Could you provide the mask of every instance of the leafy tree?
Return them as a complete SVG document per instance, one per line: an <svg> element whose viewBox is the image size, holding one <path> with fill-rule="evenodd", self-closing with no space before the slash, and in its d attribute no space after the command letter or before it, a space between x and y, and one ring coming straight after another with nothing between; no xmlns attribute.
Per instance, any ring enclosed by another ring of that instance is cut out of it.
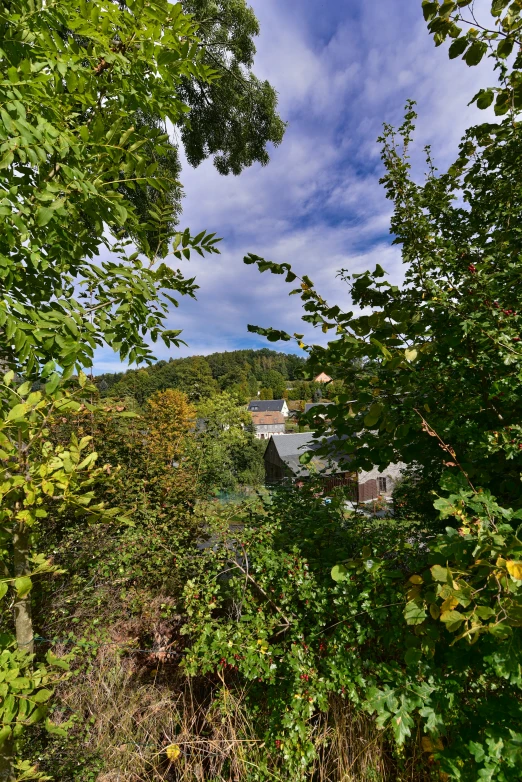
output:
<svg viewBox="0 0 522 782"><path fill-rule="evenodd" d="M237 398L226 392L198 405L198 413L203 423L203 429L198 436L198 450L199 478L202 490L208 492L216 489L233 490L242 485L260 485L264 479L264 470L262 458L263 447L256 439L252 430L252 420L245 408L239 405Z"/></svg>
<svg viewBox="0 0 522 782"><path fill-rule="evenodd" d="M274 398L274 394L272 389L270 388L262 388L260 389L259 398L262 400L273 400Z"/></svg>
<svg viewBox="0 0 522 782"><path fill-rule="evenodd" d="M198 27L198 35L204 48L202 61L219 75L219 86L197 80L191 73L180 80L179 93L189 109L189 122L181 121L178 125L189 164L196 166L209 156L213 156L215 166L221 174L237 174L255 162L265 165L269 162L268 144L278 145L282 141L285 125L277 114L277 93L268 82L258 80L252 71L255 50L254 39L259 33L259 25L252 9L242 0L221 0L217 3L206 0L185 0L182 4L184 12L190 14ZM142 148L143 154L158 164L157 172L169 182L168 188L160 192L150 185L136 189L123 182L119 189L133 205L141 219L149 223L149 208L167 209L169 219L168 229L173 232L181 211L182 188L179 182L181 171L178 141L171 138L160 153L151 142ZM164 124L161 118L141 109L135 118L135 126L145 124L164 133ZM152 225L147 234L147 239L151 247L157 243L159 236L156 228Z"/></svg>
<svg viewBox="0 0 522 782"><path fill-rule="evenodd" d="M68 667L66 660L60 661L50 652L47 656L48 667L40 662L33 671L35 631L33 622L31 593L34 579L59 570L46 556L35 551L34 538L50 516L54 522L68 514L76 517L87 516L90 522L117 518L120 511L114 507L109 509L95 498L94 488L108 478L105 468L96 465L97 454L91 447L91 437L87 435L79 440L73 433L64 444L52 442L50 431L56 419L80 409L81 405L74 394L59 386L59 375L53 375L47 382L43 391L32 391L30 381L15 388L13 381L14 373L9 371L0 385L0 553L3 575L0 585L0 598L13 597L14 635L10 623L3 614L5 632L0 639L0 657L3 674L2 706L0 710L0 772L4 780L16 780L15 767L29 775L30 769L24 763L16 764L14 742L20 738L24 727L45 719L52 690L41 685L58 683L60 670ZM94 390L85 384L86 376L80 375L76 397ZM49 720L45 725L52 731L56 728ZM119 515L119 522L126 521L125 516Z"/></svg>
<svg viewBox="0 0 522 782"><path fill-rule="evenodd" d="M286 389L286 384L285 379L281 373L276 370L269 370L261 375L260 381L264 389L272 389L273 399L281 399Z"/></svg>
<svg viewBox="0 0 522 782"><path fill-rule="evenodd" d="M259 25L252 8L242 0L183 0L184 11L193 15L198 24L198 31L204 46L203 62L221 76L217 82L199 83L195 79L183 78L179 93L190 108L190 124L181 124L181 134L188 160L193 165L197 165L209 155L214 155L214 163L220 173L236 175L255 162L265 165L270 161L266 144L271 143L276 146L282 141L285 125L276 113L277 93L267 81L260 81L251 71L255 52L254 37L259 34Z"/></svg>
<svg viewBox="0 0 522 782"><path fill-rule="evenodd" d="M39 364L56 360L70 375L76 364L90 365L94 348L103 341L131 360L146 359L152 354L141 331L144 324L153 341L162 335L167 344L177 344L177 332L164 329L164 320L171 295L194 295L195 282L161 262L168 250L170 210L150 210L145 221L119 190L124 182L131 188L152 187L164 192L170 186L167 177L158 174L158 164L139 151L147 144L158 156L169 153L168 136L157 127L136 123L136 113L148 112L177 124L188 111L179 92L181 79L192 78L203 84L215 79L215 72L202 62L202 51L194 23L180 11L182 7L160 0L145 4L139 0L126 6L103 0L82 3L60 0L36 11L31 0L16 0L3 6L0 14L1 62L4 78L0 85L0 150L2 235L0 239L0 323L9 359L24 371L36 373ZM191 248L216 252L214 236L201 233L194 241L186 231L179 239L176 258L189 257ZM147 262L143 262L120 237L132 234ZM160 237L156 246L150 246L146 236L152 224ZM110 249L118 256L96 264L98 255Z"/></svg>

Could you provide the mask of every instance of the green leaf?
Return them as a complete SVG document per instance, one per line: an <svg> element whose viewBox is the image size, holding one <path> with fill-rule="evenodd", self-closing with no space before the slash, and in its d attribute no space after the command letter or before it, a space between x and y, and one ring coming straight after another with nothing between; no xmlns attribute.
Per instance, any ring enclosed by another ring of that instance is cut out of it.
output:
<svg viewBox="0 0 522 782"><path fill-rule="evenodd" d="M499 57L503 58L507 58L511 53L513 49L515 42L515 38L505 38L501 40L497 47L497 53Z"/></svg>
<svg viewBox="0 0 522 782"><path fill-rule="evenodd" d="M50 395L54 393L54 392L58 387L61 379L59 373L54 373L51 377L49 381L45 385L45 390L46 394Z"/></svg>
<svg viewBox="0 0 522 782"><path fill-rule="evenodd" d="M31 590L33 585L30 577L26 576L22 576L14 580L14 586L17 592L18 597L22 598L28 595Z"/></svg>
<svg viewBox="0 0 522 782"><path fill-rule="evenodd" d="M479 64L487 50L487 43L479 40L474 40L464 56L464 60L468 66L474 66Z"/></svg>
<svg viewBox="0 0 522 782"><path fill-rule="evenodd" d="M4 582L0 582L0 600L4 597L8 590L8 583Z"/></svg>
<svg viewBox="0 0 522 782"><path fill-rule="evenodd" d="M50 208L44 207L40 207L36 214L36 222L39 227L43 227L43 226L47 225L53 216L54 210Z"/></svg>
<svg viewBox="0 0 522 782"><path fill-rule="evenodd" d="M458 612L459 611L453 610L442 611L440 615L440 621L447 624L461 623L464 619L463 615Z"/></svg>
<svg viewBox="0 0 522 782"><path fill-rule="evenodd" d="M39 703L44 703L48 701L52 697L53 693L51 690L45 688L35 692L35 693L31 694L30 698L32 702Z"/></svg>
<svg viewBox="0 0 522 782"><path fill-rule="evenodd" d="M469 41L465 36L461 36L453 41L449 48L449 54L450 60L460 56L466 49L469 43Z"/></svg>
<svg viewBox="0 0 522 782"><path fill-rule="evenodd" d="M489 619L495 615L495 611L491 607L485 606L478 606L475 608L475 612L479 617L480 619L485 620Z"/></svg>
<svg viewBox="0 0 522 782"><path fill-rule="evenodd" d="M438 9L438 2L433 2L430 0L423 0L422 4L422 8L423 14L425 21L429 21L436 16Z"/></svg>
<svg viewBox="0 0 522 782"><path fill-rule="evenodd" d="M402 745L411 734L411 729L414 725L414 722L408 710L403 704L399 710L391 717L391 724L395 739L399 745Z"/></svg>
<svg viewBox="0 0 522 782"><path fill-rule="evenodd" d="M427 616L424 606L415 601L409 601L406 605L404 611L404 616L408 625L418 625L423 623Z"/></svg>
<svg viewBox="0 0 522 782"><path fill-rule="evenodd" d="M489 107L493 102L495 94L491 88L486 90L481 90L477 98L476 102L478 108L483 110Z"/></svg>
<svg viewBox="0 0 522 782"><path fill-rule="evenodd" d="M430 570L432 576L434 580L444 583L448 582L448 577L449 573L448 569L437 564L431 567Z"/></svg>
<svg viewBox="0 0 522 782"><path fill-rule="evenodd" d="M24 417L30 408L30 406L26 403L19 403L12 408L9 412L6 420L8 421L20 419Z"/></svg>
<svg viewBox="0 0 522 782"><path fill-rule="evenodd" d="M338 582L346 580L349 570L342 564L337 564L332 567L331 572L331 577L334 581Z"/></svg>
<svg viewBox="0 0 522 782"><path fill-rule="evenodd" d="M504 640L508 638L512 635L512 628L508 625L502 622L495 624L491 624L487 626L488 632L492 635L500 640Z"/></svg>
<svg viewBox="0 0 522 782"><path fill-rule="evenodd" d="M417 666L422 658L422 653L420 649L415 648L411 648L407 650L404 658L407 665L412 666Z"/></svg>
<svg viewBox="0 0 522 782"><path fill-rule="evenodd" d="M512 0L493 0L491 8L491 14L494 16L500 16L502 12L509 4Z"/></svg>
<svg viewBox="0 0 522 782"><path fill-rule="evenodd" d="M4 745L7 740L11 737L12 730L10 725L4 725L4 726L0 728L0 748Z"/></svg>

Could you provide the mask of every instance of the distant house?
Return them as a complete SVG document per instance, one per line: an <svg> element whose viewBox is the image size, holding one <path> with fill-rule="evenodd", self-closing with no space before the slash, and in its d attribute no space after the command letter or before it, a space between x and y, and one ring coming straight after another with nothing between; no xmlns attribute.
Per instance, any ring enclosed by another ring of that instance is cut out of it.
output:
<svg viewBox="0 0 522 782"><path fill-rule="evenodd" d="M252 413L257 413L261 412L265 413L270 412L275 413L277 412L282 414L286 418L289 414L289 409L286 400L283 399L279 400L260 400L256 399L251 401L248 406L248 411Z"/></svg>
<svg viewBox="0 0 522 782"><path fill-rule="evenodd" d="M311 409L316 408L325 408L332 403L328 402L317 402L315 403L306 403L305 406L304 413L308 413ZM322 417L326 417L326 410L317 409L314 413L314 416L319 415Z"/></svg>
<svg viewBox="0 0 522 782"><path fill-rule="evenodd" d="M311 432L289 434L270 440L264 453L265 475L267 483L277 483L297 479L308 479L311 473L309 465L302 465L299 458L307 451L316 450L318 446ZM355 484L356 478L354 473L340 467L341 455L325 457L318 454L313 456L310 463L316 471L328 477L327 486Z"/></svg>
<svg viewBox="0 0 522 782"><path fill-rule="evenodd" d="M313 382L322 383L328 383L332 381L332 378L325 373L321 371L315 378L314 376Z"/></svg>
<svg viewBox="0 0 522 782"><path fill-rule="evenodd" d="M279 412L252 412L252 419L255 430L255 435L257 439L268 439L273 436L285 434L285 418L283 414Z"/></svg>
<svg viewBox="0 0 522 782"><path fill-rule="evenodd" d="M353 486L353 496L360 502L365 502L381 496L391 496L394 487L402 472L402 465L390 465L381 473L376 466L371 471L362 471L358 474L348 469L346 464L348 457L344 454L334 455L327 457L318 454L313 456L310 463L316 471L325 476L325 489L340 485ZM313 438L313 433L290 434L270 440L264 453L265 475L267 483L276 483L309 478L311 473L308 465L301 464L300 457L304 452L317 450L318 444Z"/></svg>

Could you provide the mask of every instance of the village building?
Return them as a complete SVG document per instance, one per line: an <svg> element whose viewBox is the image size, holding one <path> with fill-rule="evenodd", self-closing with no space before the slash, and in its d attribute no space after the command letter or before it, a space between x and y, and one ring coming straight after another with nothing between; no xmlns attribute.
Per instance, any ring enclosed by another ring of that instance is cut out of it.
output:
<svg viewBox="0 0 522 782"><path fill-rule="evenodd" d="M321 371L317 376L313 378L313 382L320 383L328 383L332 381L332 378L325 373Z"/></svg>
<svg viewBox="0 0 522 782"><path fill-rule="evenodd" d="M273 436L281 435L285 435L285 418L283 414L279 412L254 412L251 414L255 432L256 439L268 439Z"/></svg>
<svg viewBox="0 0 522 782"><path fill-rule="evenodd" d="M316 408L325 408L332 404L331 402L315 402L311 403L305 403L304 413L308 413L311 409ZM326 410L317 409L314 413L314 416L318 415L323 418L326 418Z"/></svg>
<svg viewBox="0 0 522 782"><path fill-rule="evenodd" d="M347 469L347 455L341 452L337 454L333 453L327 457L321 454L313 455L309 463L305 465L299 461L303 453L318 450L319 444L313 438L313 432L290 434L270 440L264 453L265 475L267 483L283 483L309 479L312 473L320 473L324 478L326 491L335 486L351 486L353 499L363 503L381 497L391 497L395 484L402 474L403 465L390 465L381 473L376 466L369 471L354 472ZM336 437L332 437L328 440L334 441Z"/></svg>
<svg viewBox="0 0 522 782"><path fill-rule="evenodd" d="M248 406L248 411L252 413L269 413L267 412L273 413L277 412L282 414L286 419L289 414L289 409L286 400L282 399L278 400L261 400L257 399L251 401Z"/></svg>

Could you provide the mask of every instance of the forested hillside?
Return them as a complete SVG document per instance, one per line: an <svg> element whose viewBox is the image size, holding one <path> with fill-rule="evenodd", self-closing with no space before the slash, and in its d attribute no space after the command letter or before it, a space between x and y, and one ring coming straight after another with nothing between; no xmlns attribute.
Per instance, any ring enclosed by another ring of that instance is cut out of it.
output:
<svg viewBox="0 0 522 782"><path fill-rule="evenodd" d="M260 392L264 398L281 398L292 381L306 375L305 359L293 354L287 354L264 348L259 350L240 350L228 352L219 352L205 356L194 356L186 358L172 358L168 361L159 361L146 368L133 369L120 373L107 373L96 376L95 381L103 397L119 397L132 396L141 404L155 392L173 388L185 392L193 402L213 396L221 391L230 391L245 400Z"/></svg>

